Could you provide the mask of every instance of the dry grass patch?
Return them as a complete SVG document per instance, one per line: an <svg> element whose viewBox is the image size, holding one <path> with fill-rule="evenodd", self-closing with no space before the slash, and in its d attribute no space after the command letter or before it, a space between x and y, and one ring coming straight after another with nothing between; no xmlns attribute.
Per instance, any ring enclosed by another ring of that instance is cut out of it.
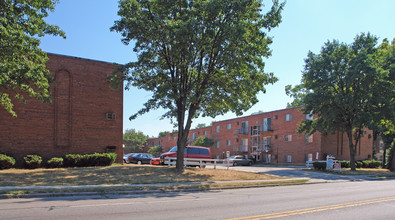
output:
<svg viewBox="0 0 395 220"><path fill-rule="evenodd" d="M279 179L279 177L270 175L242 172L230 170L220 170L193 168L186 168L183 174L179 174L175 171L175 167L143 165L124 165L122 166L96 167L78 168L37 169L32 170L20 169L16 169L0 170L0 186L29 186L33 185L37 186L54 185L102 185L125 184L143 184L166 183L191 182L218 181L243 180L262 180Z"/></svg>

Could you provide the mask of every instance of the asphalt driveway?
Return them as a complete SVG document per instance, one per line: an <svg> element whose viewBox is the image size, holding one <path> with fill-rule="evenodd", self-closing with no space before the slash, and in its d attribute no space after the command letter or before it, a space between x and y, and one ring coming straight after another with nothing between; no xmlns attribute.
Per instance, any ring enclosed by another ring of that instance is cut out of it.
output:
<svg viewBox="0 0 395 220"><path fill-rule="evenodd" d="M289 167L281 166L276 166L254 165L252 166L235 166L237 167L230 166L229 169L234 170L248 172L252 172L266 174L274 175L282 177L293 178L308 178L311 180L308 182L328 182L351 181L378 180L374 177L365 176L361 175L340 175L315 171L307 169L302 166L287 166ZM221 164L216 167L218 169L227 169L227 167ZM211 164L206 168L214 168Z"/></svg>

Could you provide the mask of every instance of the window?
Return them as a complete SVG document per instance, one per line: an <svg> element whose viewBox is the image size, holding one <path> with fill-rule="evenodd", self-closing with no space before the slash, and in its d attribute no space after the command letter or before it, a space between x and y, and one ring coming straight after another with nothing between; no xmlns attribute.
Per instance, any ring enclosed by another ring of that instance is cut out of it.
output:
<svg viewBox="0 0 395 220"><path fill-rule="evenodd" d="M160 146L161 146L162 141L160 139L158 142L159 147Z"/></svg>
<svg viewBox="0 0 395 220"><path fill-rule="evenodd" d="M231 140L227 140L227 146L231 146Z"/></svg>
<svg viewBox="0 0 395 220"><path fill-rule="evenodd" d="M205 131L203 131L203 136L206 136L207 134L207 132Z"/></svg>
<svg viewBox="0 0 395 220"><path fill-rule="evenodd" d="M216 141L216 148L220 148L220 141Z"/></svg>
<svg viewBox="0 0 395 220"><path fill-rule="evenodd" d="M193 141L196 140L196 135L197 135L195 131L193 134L192 132L192 139Z"/></svg>
<svg viewBox="0 0 395 220"><path fill-rule="evenodd" d="M291 155L287 155L285 159L285 162L291 163L292 161L292 156Z"/></svg>
<svg viewBox="0 0 395 220"><path fill-rule="evenodd" d="M216 126L216 133L219 133L220 131L220 126Z"/></svg>
<svg viewBox="0 0 395 220"><path fill-rule="evenodd" d="M106 113L106 119L109 120L116 120L116 114L114 113Z"/></svg>
<svg viewBox="0 0 395 220"><path fill-rule="evenodd" d="M169 135L168 137L168 142L169 142L171 138L170 137Z"/></svg>
<svg viewBox="0 0 395 220"><path fill-rule="evenodd" d="M271 137L270 136L268 137L263 137L263 144L266 145L270 145L271 143Z"/></svg>
<svg viewBox="0 0 395 220"><path fill-rule="evenodd" d="M305 143L312 143L313 141L313 134L309 135L305 135Z"/></svg>
<svg viewBox="0 0 395 220"><path fill-rule="evenodd" d="M306 114L305 118L306 117L305 119L308 120L313 120L313 115L311 111L310 114Z"/></svg>
<svg viewBox="0 0 395 220"><path fill-rule="evenodd" d="M263 121L263 131L270 131L271 129L271 118L264 118Z"/></svg>
<svg viewBox="0 0 395 220"><path fill-rule="evenodd" d="M292 140L292 135L285 135L284 138L285 142L291 142Z"/></svg>
<svg viewBox="0 0 395 220"><path fill-rule="evenodd" d="M286 114L286 121L292 121L292 114Z"/></svg>
<svg viewBox="0 0 395 220"><path fill-rule="evenodd" d="M175 136L174 135L173 140L176 140L177 138L177 136Z"/></svg>
<svg viewBox="0 0 395 220"><path fill-rule="evenodd" d="M248 121L245 121L241 123L241 134L248 134Z"/></svg>
<svg viewBox="0 0 395 220"><path fill-rule="evenodd" d="M227 129L230 130L231 128L231 124L229 124L231 123L227 124Z"/></svg>

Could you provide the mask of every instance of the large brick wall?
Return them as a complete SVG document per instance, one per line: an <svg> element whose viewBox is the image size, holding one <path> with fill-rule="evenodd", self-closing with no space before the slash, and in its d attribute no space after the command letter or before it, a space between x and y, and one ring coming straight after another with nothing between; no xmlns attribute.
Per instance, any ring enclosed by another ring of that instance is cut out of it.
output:
<svg viewBox="0 0 395 220"><path fill-rule="evenodd" d="M195 137L203 136L205 130L207 137L214 140L215 144L211 148L213 158L223 158L228 150L231 155L239 154L251 156L255 156L257 160L269 163L304 163L307 159L322 160L323 156L327 154L335 155L339 159L348 159L349 155L348 150L347 139L337 134L323 135L318 132L314 133L310 141L306 142L306 138L304 134L298 134L297 129L300 122L306 118L299 107L268 112L216 122L213 122L211 126L199 129L192 129L189 134L189 138L192 143L195 132ZM358 150L356 159L367 159L372 153L372 148L370 136L371 131L368 131L361 141ZM164 152L176 145L175 135L168 134L166 137L149 139L148 142L149 146L161 145ZM271 139L270 148L268 152L260 152L255 155L251 149L253 139L256 138L263 144L263 137ZM251 126L257 126L262 127L264 118L271 118L271 131L262 132L254 137L251 133ZM248 145L248 152L241 152L239 149L243 139L247 139ZM248 123L248 131L245 135L241 131L243 121ZM336 153L341 147L340 141L344 141L342 154ZM292 119L288 121L285 119L287 114L292 115ZM286 142L285 138L289 134L292 140Z"/></svg>
<svg viewBox="0 0 395 220"><path fill-rule="evenodd" d="M0 152L13 155L19 163L24 155L31 154L38 154L46 158L73 153L85 154L99 152L114 151L118 154L117 161L122 162L123 110L123 89L112 90L106 76L113 71L116 66L110 63L52 54L48 54L47 68L54 77L55 82L52 86L52 102L44 104L34 99L27 99L26 105L14 100L14 109L19 117L13 117L0 107ZM111 121L106 118L106 113L115 113L116 119Z"/></svg>

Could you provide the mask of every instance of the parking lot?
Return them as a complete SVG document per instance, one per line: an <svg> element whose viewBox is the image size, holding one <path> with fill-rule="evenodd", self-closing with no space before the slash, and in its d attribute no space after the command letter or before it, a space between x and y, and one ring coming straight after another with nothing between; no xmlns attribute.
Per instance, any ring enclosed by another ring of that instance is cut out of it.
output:
<svg viewBox="0 0 395 220"><path fill-rule="evenodd" d="M234 170L247 172L251 172L274 175L282 177L295 178L309 178L311 182L329 182L350 181L357 181L372 180L376 180L377 178L360 175L340 175L322 172L315 171L307 168L303 166L281 166L256 164L252 166L229 166L230 170ZM225 166L221 164L217 165L216 169L229 169ZM207 165L206 169L207 167L212 169L215 167L212 165Z"/></svg>

